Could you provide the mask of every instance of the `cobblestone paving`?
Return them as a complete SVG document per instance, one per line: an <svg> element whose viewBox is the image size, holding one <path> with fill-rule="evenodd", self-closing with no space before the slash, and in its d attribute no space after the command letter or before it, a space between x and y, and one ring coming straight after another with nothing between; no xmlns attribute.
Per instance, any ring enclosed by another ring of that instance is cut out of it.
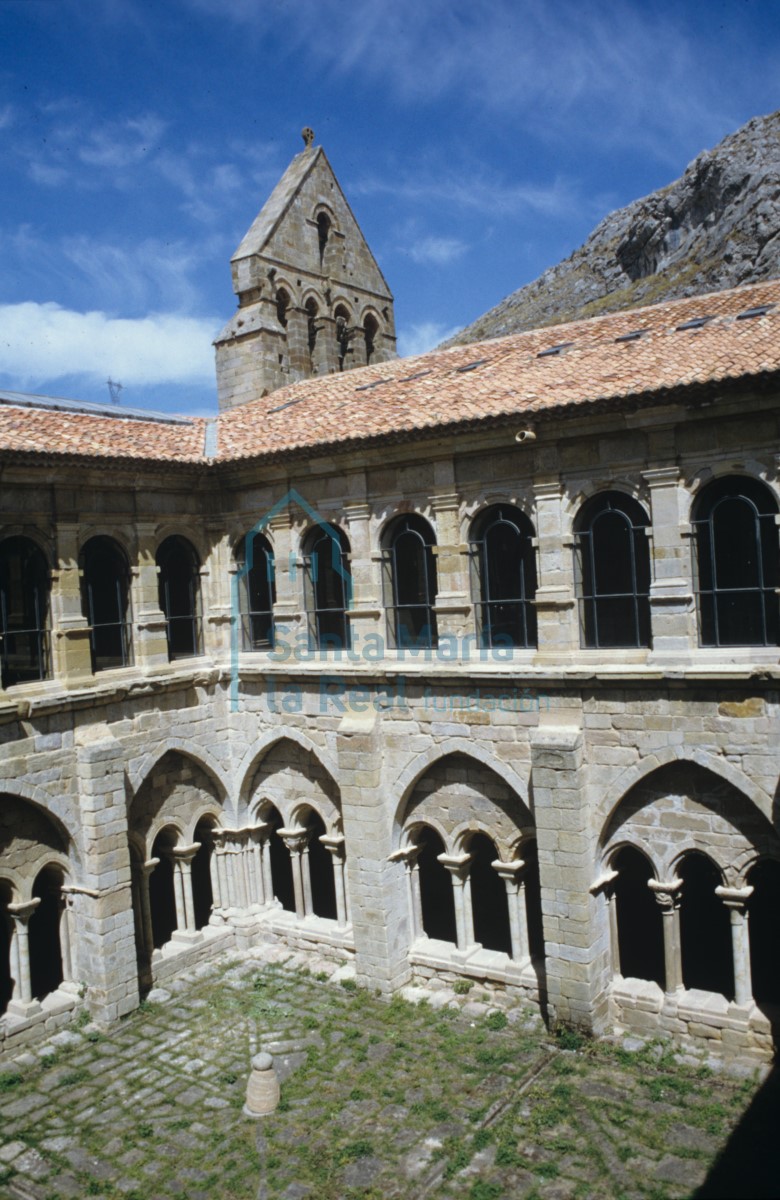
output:
<svg viewBox="0 0 780 1200"><path fill-rule="evenodd" d="M315 975L302 971L299 959L274 949L261 960L247 956L177 981L175 995L152 1002L105 1036L89 1027L57 1035L47 1056L26 1055L18 1069L0 1068L0 1196L6 1200L157 1199L201 1200L434 1198L468 1200L648 1197L652 1200L691 1196L756 1090L756 1083L678 1061L659 1044L592 1045L569 1033L552 1040L531 1013L490 1011L470 996L434 993L430 1003L381 1002L346 979L327 981L333 966ZM274 1115L256 1123L241 1115L250 1058L260 1048L273 1052L282 1083L282 1102Z"/></svg>

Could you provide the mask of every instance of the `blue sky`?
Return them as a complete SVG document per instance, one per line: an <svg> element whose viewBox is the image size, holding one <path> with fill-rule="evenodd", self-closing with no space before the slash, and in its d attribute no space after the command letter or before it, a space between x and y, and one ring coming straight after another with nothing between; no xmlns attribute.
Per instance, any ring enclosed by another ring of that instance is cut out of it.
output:
<svg viewBox="0 0 780 1200"><path fill-rule="evenodd" d="M674 179L695 155L752 117L780 107L780 6L776 0L680 0L676 3L555 0L151 0L0 0L0 387L107 401L106 377L122 381L124 404L193 412L216 409L211 339L235 308L228 259L289 161L302 148L301 127L314 127L394 293L400 352L424 351L574 250L604 214Z"/></svg>

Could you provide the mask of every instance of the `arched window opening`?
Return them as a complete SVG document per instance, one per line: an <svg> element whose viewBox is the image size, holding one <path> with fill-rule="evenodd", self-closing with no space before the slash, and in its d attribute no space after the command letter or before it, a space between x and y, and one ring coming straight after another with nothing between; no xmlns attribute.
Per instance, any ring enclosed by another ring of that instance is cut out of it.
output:
<svg viewBox="0 0 780 1200"><path fill-rule="evenodd" d="M296 906L290 853L278 832L279 828L283 828L283 821L277 809L271 806L262 818L270 825L269 846L273 894L285 910L295 912Z"/></svg>
<svg viewBox="0 0 780 1200"><path fill-rule="evenodd" d="M395 647L431 648L437 644L437 627L434 609L437 592L437 575L434 553L435 537L431 526L422 517L412 514L401 517L391 525L385 538L384 577L385 603L389 616L389 633Z"/></svg>
<svg viewBox="0 0 780 1200"><path fill-rule="evenodd" d="M649 519L640 504L632 498L618 492L603 492L585 504L578 518L575 531L575 564L580 603L581 638L584 646L596 648L649 646L651 640L649 599L650 577L650 560L647 533Z"/></svg>
<svg viewBox="0 0 780 1200"><path fill-rule="evenodd" d="M160 859L149 876L149 900L154 948L160 948L169 942L177 926L176 907L174 887L174 867L172 851L177 836L169 830L164 830L156 836L150 857Z"/></svg>
<svg viewBox="0 0 780 1200"><path fill-rule="evenodd" d="M308 854L313 913L322 918L336 920L337 910L335 884L332 855L320 841L320 837L327 834L326 826L319 815L313 810L307 822L311 835L308 848Z"/></svg>
<svg viewBox="0 0 780 1200"><path fill-rule="evenodd" d="M338 370L344 371L347 357L352 353L351 342L355 332L350 326L350 315L347 309L342 305L338 305L334 311L337 348Z"/></svg>
<svg viewBox="0 0 780 1200"><path fill-rule="evenodd" d="M12 901L12 893L10 885L7 881L0 880L0 1017L4 1014L13 995L14 989L14 980L11 973L11 945L13 933L13 921L8 911L8 906Z"/></svg>
<svg viewBox="0 0 780 1200"><path fill-rule="evenodd" d="M537 627L534 603L537 584L536 559L533 543L534 531L530 521L520 510L508 505L489 509L473 524L471 538L472 592L474 596L478 635L482 646L488 647L497 646L530 647L537 645Z"/></svg>
<svg viewBox="0 0 780 1200"><path fill-rule="evenodd" d="M8 687L14 684L47 678L50 673L50 656L48 622L50 582L49 569L43 552L32 540L24 537L13 537L0 542L0 662L2 669L2 687Z"/></svg>
<svg viewBox="0 0 780 1200"><path fill-rule="evenodd" d="M744 645L777 645L780 632L777 589L780 585L780 559L778 553L777 504L770 490L759 481L745 477L728 477L714 482L703 489L694 506L695 562L701 645L709 646Z"/></svg>
<svg viewBox="0 0 780 1200"><path fill-rule="evenodd" d="M446 852L443 841L432 828L423 825L416 839L417 845L422 846L418 859L423 931L430 938L457 943L457 936L452 879L449 871L438 860L438 856Z"/></svg>
<svg viewBox="0 0 780 1200"><path fill-rule="evenodd" d="M241 611L241 628L242 648L247 651L272 649L274 642L273 608L276 597L274 559L273 549L265 536L257 532L251 539L251 564L246 571L246 538L242 540L236 552L237 565L240 573L239 596Z"/></svg>
<svg viewBox="0 0 780 1200"><path fill-rule="evenodd" d="M750 946L752 989L755 1002L780 1006L780 861L765 859L756 864L749 873L747 881L755 889L748 902L748 923Z"/></svg>
<svg viewBox="0 0 780 1200"><path fill-rule="evenodd" d="M347 610L351 592L348 565L350 546L346 534L335 526L320 525L311 529L303 541L305 594L310 646L315 648L341 650L350 648L350 631Z"/></svg>
<svg viewBox="0 0 780 1200"><path fill-rule="evenodd" d="M63 879L61 869L54 867L46 867L38 874L33 887L33 897L41 900L29 920L29 958L32 996L39 1001L57 989L64 980L60 931L64 905L62 889Z"/></svg>
<svg viewBox="0 0 780 1200"><path fill-rule="evenodd" d="M541 899L541 887L537 844L534 839L523 843L519 853L525 864L523 879L525 887L526 914L528 929L529 952L532 960L543 963L545 959L545 947Z"/></svg>
<svg viewBox="0 0 780 1200"><path fill-rule="evenodd" d="M288 322L288 313L291 303L291 299L289 294L285 289L280 287L277 290L275 298L277 319L282 328L287 328Z"/></svg>
<svg viewBox="0 0 780 1200"><path fill-rule="evenodd" d="M168 656L170 661L202 653L201 643L200 596L200 564L195 550L185 538L175 535L165 539L157 551L157 563L159 571L159 602L167 623Z"/></svg>
<svg viewBox="0 0 780 1200"><path fill-rule="evenodd" d="M654 877L650 863L641 852L632 847L623 847L612 860L612 867L619 873L613 885L617 919L620 974L624 977L653 981L663 988L665 984L662 912L647 882Z"/></svg>
<svg viewBox="0 0 780 1200"><path fill-rule="evenodd" d="M506 885L491 864L499 858L495 844L485 833L477 833L469 840L468 851L471 856L470 872L471 898L475 941L481 944L484 949L512 954L512 943Z"/></svg>
<svg viewBox="0 0 780 1200"><path fill-rule="evenodd" d="M379 328L377 320L369 313L364 320L363 332L365 344L366 365L370 365L374 356L376 348L376 340Z"/></svg>
<svg viewBox="0 0 780 1200"><path fill-rule="evenodd" d="M305 309L307 320L307 340L310 368L313 369L314 365L314 358L317 341L317 337L321 327L317 322L318 312L318 305L314 299L310 298L305 305Z"/></svg>
<svg viewBox="0 0 780 1200"><path fill-rule="evenodd" d="M212 873L214 866L214 843L213 834L214 822L213 818L203 818L198 823L195 830L194 841L200 845L192 860L191 869L191 878L195 923L195 927L199 930L208 925L214 904Z"/></svg>
<svg viewBox="0 0 780 1200"><path fill-rule="evenodd" d="M81 553L82 581L82 608L90 626L90 640L93 671L128 666L132 661L130 610L130 574L127 559L118 544L108 537L98 536L87 542Z"/></svg>
<svg viewBox="0 0 780 1200"><path fill-rule="evenodd" d="M318 240L320 264L321 268L323 267L332 224L328 215L324 212L320 212L317 217Z"/></svg>
<svg viewBox="0 0 780 1200"><path fill-rule="evenodd" d="M721 993L730 1001L734 998L733 953L729 912L714 890L722 883L719 871L707 856L698 852L691 852L683 858L677 872L682 881L680 913L680 932L683 981L686 988Z"/></svg>

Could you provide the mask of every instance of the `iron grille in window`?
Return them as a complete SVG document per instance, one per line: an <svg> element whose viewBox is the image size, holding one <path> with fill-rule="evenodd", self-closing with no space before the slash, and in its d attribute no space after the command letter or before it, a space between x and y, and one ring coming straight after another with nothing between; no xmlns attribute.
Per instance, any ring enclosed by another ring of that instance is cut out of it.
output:
<svg viewBox="0 0 780 1200"><path fill-rule="evenodd" d="M348 568L349 542L344 532L334 526L318 526L310 530L304 541L304 573L306 607L310 645L314 648L340 650L350 648L350 628L346 613L350 598L350 577Z"/></svg>
<svg viewBox="0 0 780 1200"><path fill-rule="evenodd" d="M246 558L246 541L242 541L237 556L239 569L242 573L239 583L239 590L242 648L247 651L272 649L274 642L274 630L273 607L276 597L274 565L274 554L269 542L262 534L256 534L250 538L250 556Z"/></svg>
<svg viewBox="0 0 780 1200"><path fill-rule="evenodd" d="M44 554L32 540L24 537L7 538L0 546L0 661L2 668L2 687L47 678L50 673L50 646L47 626L49 606L49 569Z"/></svg>
<svg viewBox="0 0 780 1200"><path fill-rule="evenodd" d="M185 538L175 535L168 538L162 543L157 552L159 603L166 620L169 661L202 654L199 573L200 564L195 550Z"/></svg>
<svg viewBox="0 0 780 1200"><path fill-rule="evenodd" d="M435 538L432 528L424 518L411 514L398 519L390 528L386 539L385 570L385 595L389 618L389 633L395 648L430 648L436 646L438 637L434 607L437 591L437 577L434 553Z"/></svg>
<svg viewBox="0 0 780 1200"><path fill-rule="evenodd" d="M490 508L476 521L472 529L471 550L472 591L475 600L478 638L484 647L499 646L529 647L537 644L536 615L534 601L537 583L535 553L532 542L533 528L527 517L511 505Z"/></svg>
<svg viewBox="0 0 780 1200"><path fill-rule="evenodd" d="M575 531L575 557L580 609L581 638L584 646L598 648L640 647L649 646L651 641L649 600L650 564L647 531L649 520L639 502L619 492L604 492L595 497L582 508Z"/></svg>
<svg viewBox="0 0 780 1200"><path fill-rule="evenodd" d="M768 488L758 481L745 477L728 477L712 483L701 492L694 509L695 562L700 638L704 646L777 645L780 626L778 619L778 588L780 584L778 557L777 503Z"/></svg>
<svg viewBox="0 0 780 1200"><path fill-rule="evenodd" d="M107 536L97 536L86 543L82 553L82 606L90 627L90 641L93 672L127 666L132 663L132 649L130 611L129 565L123 551L117 543Z"/></svg>

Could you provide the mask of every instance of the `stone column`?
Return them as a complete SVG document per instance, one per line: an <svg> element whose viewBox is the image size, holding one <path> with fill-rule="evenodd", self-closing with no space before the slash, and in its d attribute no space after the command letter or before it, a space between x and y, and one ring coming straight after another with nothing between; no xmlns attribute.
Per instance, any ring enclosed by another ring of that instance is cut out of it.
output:
<svg viewBox="0 0 780 1200"><path fill-rule="evenodd" d="M593 864L596 854L595 834L589 828L583 743L576 710L557 709L541 714L542 722L530 735L532 768L531 780L535 802L549 1014L552 1021L563 1021L598 1034L608 1027L608 992L611 975L609 932L596 898L590 892Z"/></svg>
<svg viewBox="0 0 780 1200"><path fill-rule="evenodd" d="M227 844L227 840L229 831L223 828L214 829L214 861L220 899L220 906L224 911L236 907L235 894L230 868Z"/></svg>
<svg viewBox="0 0 780 1200"><path fill-rule="evenodd" d="M82 612L80 569L78 564L81 541L81 525L78 519L69 520L61 517L57 526L57 565L52 572L51 597L52 641L52 669L55 677L66 683L81 680L92 673L89 619Z"/></svg>
<svg viewBox="0 0 780 1200"><path fill-rule="evenodd" d="M308 879L308 862L306 862L308 886L308 907L307 903L307 885L304 880L303 850L307 847L309 836L308 829L288 828L279 828L277 832L282 838L290 854L291 859L296 913L298 919L304 919L311 910L310 879Z"/></svg>
<svg viewBox="0 0 780 1200"><path fill-rule="evenodd" d="M33 999L32 992L29 950L29 920L40 903L40 898L35 898L28 902L7 904L7 911L13 920L14 926L12 942L12 964L14 980L14 988L13 997L8 1006L8 1011L16 1015L27 1015L39 1009L38 1003Z"/></svg>
<svg viewBox="0 0 780 1200"><path fill-rule="evenodd" d="M188 846L177 846L173 848L172 853L174 864L178 931L185 930L190 936L199 933L196 929L191 869L193 860L200 847L200 843L194 843ZM179 918L179 894L183 910L183 924Z"/></svg>
<svg viewBox="0 0 780 1200"><path fill-rule="evenodd" d="M525 882L520 873L525 865L524 860L516 859L508 862L494 861L490 864L505 884L507 895L512 951L512 958L519 963L530 961L530 957L525 890Z"/></svg>
<svg viewBox="0 0 780 1200"><path fill-rule="evenodd" d="M274 548L274 564L276 591L274 610L275 641L277 645L277 654L281 655L285 646L289 648L287 655L294 663L294 654L303 614L303 567L288 508L274 515L269 524Z"/></svg>
<svg viewBox="0 0 780 1200"><path fill-rule="evenodd" d="M469 875L472 856L467 854L454 855L450 856L445 853L437 856L438 861L450 872L452 878L458 950L465 953L475 945L474 937Z"/></svg>
<svg viewBox="0 0 780 1200"><path fill-rule="evenodd" d="M748 920L747 903L754 890L752 886L733 888L719 886L714 890L729 910L731 924L733 962L735 989L735 1003L739 1006L747 1006L753 1003Z"/></svg>
<svg viewBox="0 0 780 1200"><path fill-rule="evenodd" d="M460 541L460 496L456 489L454 461L450 458L434 462L434 492L431 499L437 537L434 553L436 560L438 591L435 603L435 610L439 635L460 639L467 633L473 632L473 628L468 566L468 547Z"/></svg>
<svg viewBox="0 0 780 1200"><path fill-rule="evenodd" d="M154 948L154 939L149 888L149 882L151 874L160 862L160 858L154 857L143 863L139 879L141 916L143 933L145 954L150 962Z"/></svg>
<svg viewBox="0 0 780 1200"><path fill-rule="evenodd" d="M156 561L157 535L157 523L152 521L137 523L138 547L137 563L132 573L131 590L131 608L135 623L134 661L140 667L148 671L152 671L168 663L168 652L165 617L159 605L159 573Z"/></svg>
<svg viewBox="0 0 780 1200"><path fill-rule="evenodd" d="M203 564L200 574L201 578L202 647L204 653L220 660L227 660L230 654L231 612L232 595L231 590L232 577L230 573L232 556L229 535L224 532L224 519L206 521L205 527L210 549L207 560Z"/></svg>
<svg viewBox="0 0 780 1200"><path fill-rule="evenodd" d="M408 961L410 914L405 898L405 886L403 876L396 863L388 860L393 851L392 832L386 813L386 794L383 789L382 768L383 757L378 713L344 715L340 722L336 739L337 767L341 793L343 830L349 850L346 860L348 880L348 899L351 909L358 982L389 995L406 983L411 973Z"/></svg>
<svg viewBox="0 0 780 1200"><path fill-rule="evenodd" d="M671 996L683 989L682 966L679 913L682 889L682 880L660 881L649 879L648 885L662 909L665 975L665 993Z"/></svg>
<svg viewBox="0 0 780 1200"><path fill-rule="evenodd" d="M389 861L404 862L406 879L408 909L410 916L412 940L425 935L424 933L418 858L423 847L412 844L396 851L389 857Z"/></svg>
<svg viewBox="0 0 780 1200"><path fill-rule="evenodd" d="M337 922L340 927L346 926L348 919L345 880L345 839L343 835L326 835L320 835L319 840L331 854L333 866L337 913Z"/></svg>
<svg viewBox="0 0 780 1200"><path fill-rule="evenodd" d="M255 881L254 902L261 907L265 906L272 893L270 874L266 881L264 858L264 847L268 840L270 826L268 822L260 822L249 829L249 836L251 840L251 850L253 869L253 876Z"/></svg>
<svg viewBox="0 0 780 1200"><path fill-rule="evenodd" d="M374 556L371 540L370 507L366 500L357 498L345 505L348 535L351 549L349 563L352 585L351 607L348 611L353 652L360 658L365 654L368 636L378 634L382 608L381 592L377 560L381 560L381 556ZM352 486L365 494L365 475L362 471Z"/></svg>
<svg viewBox="0 0 780 1200"><path fill-rule="evenodd" d="M579 646L579 638L574 583L573 541L564 509L564 496L559 477L538 480L535 486L538 560L538 582L535 603L537 613L538 649L535 661L546 662L567 655Z"/></svg>
<svg viewBox="0 0 780 1200"><path fill-rule="evenodd" d="M691 528L683 525L684 506L688 501L681 483L679 467L672 467L642 472L650 491L652 577L650 591L653 657L669 655L678 663L688 656L696 638L692 588L690 547L686 544L685 531Z"/></svg>
<svg viewBox="0 0 780 1200"><path fill-rule="evenodd" d="M86 1001L93 1018L101 1022L112 1022L138 1006L138 973L127 828L125 768L126 751L102 724L81 727L76 733L77 785L84 846L81 877L82 890L74 899L78 938L79 974L81 982L87 985Z"/></svg>

